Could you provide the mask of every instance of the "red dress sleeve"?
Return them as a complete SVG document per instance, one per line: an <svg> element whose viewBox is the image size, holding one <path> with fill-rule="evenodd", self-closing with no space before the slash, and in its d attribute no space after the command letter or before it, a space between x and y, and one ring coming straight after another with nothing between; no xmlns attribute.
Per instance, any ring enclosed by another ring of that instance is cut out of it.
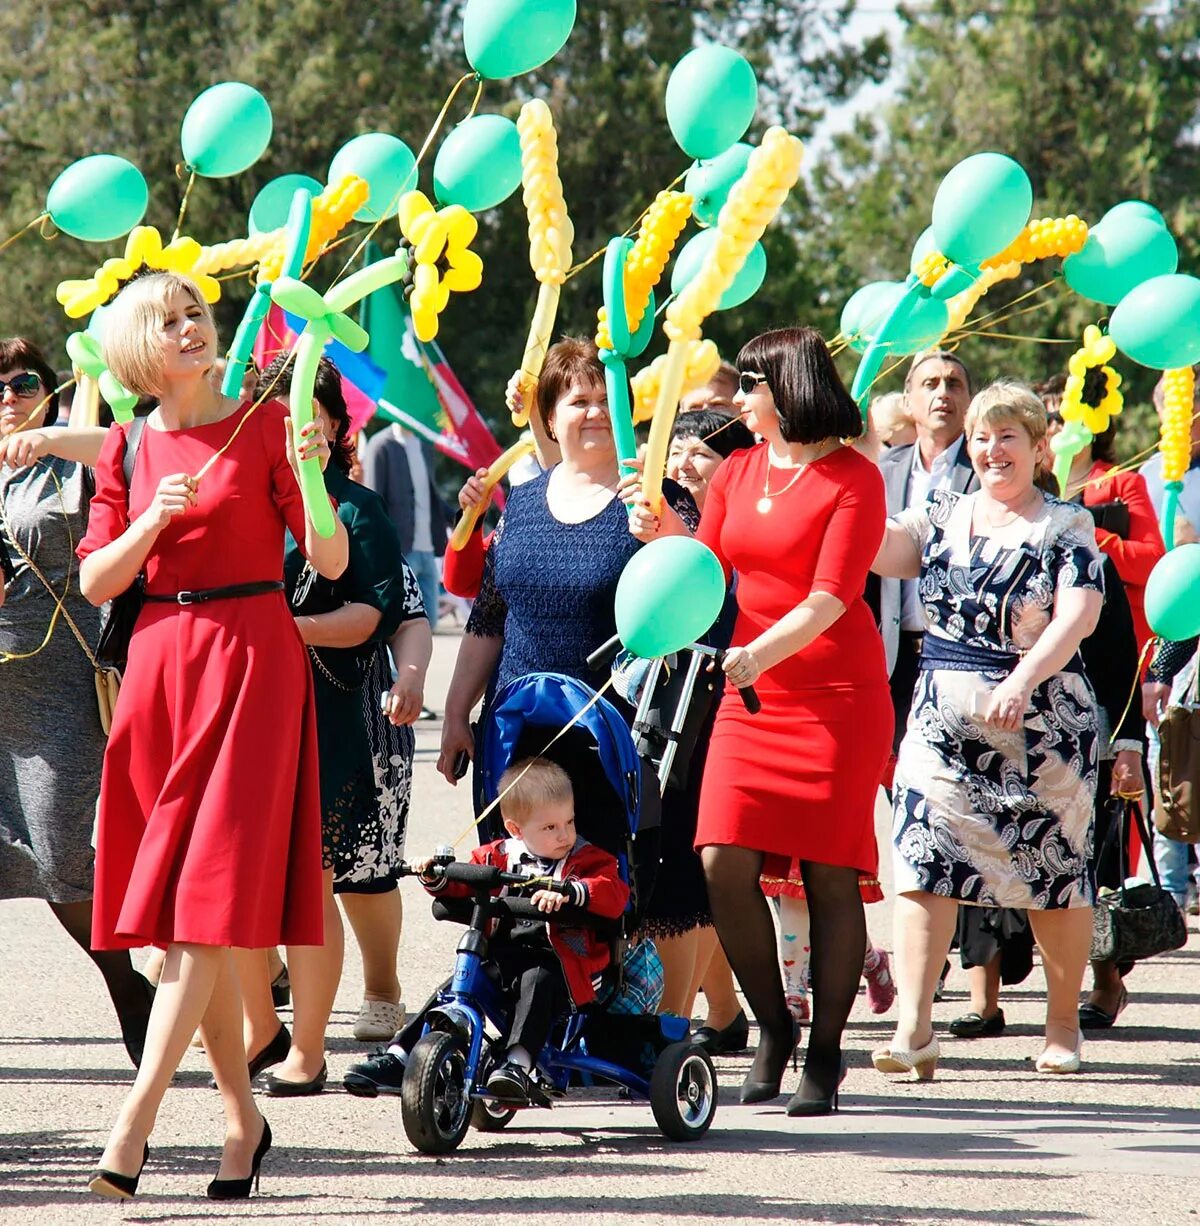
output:
<svg viewBox="0 0 1200 1226"><path fill-rule="evenodd" d="M1142 586L1146 584L1155 565L1165 554L1164 543L1144 477L1139 473L1130 472L1116 475L1111 482L1116 495L1127 504L1130 517L1130 534L1128 539L1123 539L1115 534L1098 531L1097 538L1100 549L1111 557L1123 582Z"/></svg>
<svg viewBox="0 0 1200 1226"><path fill-rule="evenodd" d="M837 598L845 606L862 596L867 576L883 539L886 522L886 499L882 477L874 465L865 462L861 467L856 465L848 471L820 545L811 590L824 592Z"/></svg>
<svg viewBox="0 0 1200 1226"><path fill-rule="evenodd" d="M128 527L128 495L123 470L126 442L125 427L113 424L109 430L94 470L95 490L90 499L87 530L76 550L77 557L81 560L120 537Z"/></svg>
<svg viewBox="0 0 1200 1226"><path fill-rule="evenodd" d="M724 570L727 584L732 579L732 568L721 544L721 533L726 513L726 487L733 467L739 461L726 459L717 469L709 483L696 537L716 554Z"/></svg>
<svg viewBox="0 0 1200 1226"><path fill-rule="evenodd" d="M267 401L255 412L260 418L259 427L270 472L274 499L284 518L287 527L303 553L306 536L306 520L302 496L298 482L287 457L285 422L288 416L288 408L278 401Z"/></svg>
<svg viewBox="0 0 1200 1226"><path fill-rule="evenodd" d="M462 550L447 548L443 568L443 584L448 592L455 596L472 599L478 595L482 581L487 550L490 544L492 533L484 535L481 520L476 526Z"/></svg>

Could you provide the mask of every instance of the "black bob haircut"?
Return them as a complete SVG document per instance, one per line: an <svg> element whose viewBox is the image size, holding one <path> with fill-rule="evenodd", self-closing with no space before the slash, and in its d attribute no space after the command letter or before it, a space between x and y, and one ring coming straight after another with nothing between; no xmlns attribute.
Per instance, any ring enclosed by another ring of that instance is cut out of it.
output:
<svg viewBox="0 0 1200 1226"><path fill-rule="evenodd" d="M349 474L354 456L354 445L350 435L350 417L342 386L342 377L337 367L329 358L322 356L319 361L314 382L313 397L323 407L335 426L335 438L331 448L330 460L345 474ZM293 368L289 361L290 354L280 354L258 376L254 393L256 401L268 393L272 399L286 402L291 386Z"/></svg>
<svg viewBox="0 0 1200 1226"><path fill-rule="evenodd" d="M713 451L725 458L737 450L752 448L755 444L754 436L740 419L729 413L715 409L706 408L679 415L675 420L672 430L672 439L697 438Z"/></svg>
<svg viewBox="0 0 1200 1226"><path fill-rule="evenodd" d="M864 430L862 414L844 386L820 332L813 327L801 326L770 331L753 338L739 352L737 363L739 371L762 374L773 396L783 439L789 443L814 444L829 438L857 438Z"/></svg>

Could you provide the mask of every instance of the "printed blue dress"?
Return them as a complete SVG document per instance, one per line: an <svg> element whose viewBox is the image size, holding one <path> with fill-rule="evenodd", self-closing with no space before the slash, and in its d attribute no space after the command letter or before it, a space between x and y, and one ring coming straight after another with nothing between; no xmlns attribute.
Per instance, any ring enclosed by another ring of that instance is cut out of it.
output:
<svg viewBox="0 0 1200 1226"><path fill-rule="evenodd" d="M919 590L927 624L919 680L896 771L893 841L897 892L928 892L982 906L1039 909L1091 906L1095 894L1090 859L1098 758L1096 701L1078 656L1035 690L1021 730L1002 731L981 722L990 694L1049 626L1057 592L1071 587L1103 591L1102 563L1089 513L1051 497L1021 537L997 541L972 534L973 496L937 490L926 505L895 517L923 554Z"/></svg>

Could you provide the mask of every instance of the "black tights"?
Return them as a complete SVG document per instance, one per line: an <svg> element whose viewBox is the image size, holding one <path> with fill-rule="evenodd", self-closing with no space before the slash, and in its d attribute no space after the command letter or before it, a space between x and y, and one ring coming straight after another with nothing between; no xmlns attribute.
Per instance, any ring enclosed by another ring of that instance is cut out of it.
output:
<svg viewBox="0 0 1200 1226"><path fill-rule="evenodd" d="M761 852L734 846L707 846L702 853L713 919L724 951L759 1025L761 1035L750 1078L771 1081L777 1076L792 1049L792 1021L786 1005L770 907L758 884L764 858ZM858 989L866 940L865 919L856 869L803 861L800 869L810 912L811 970L813 1011L804 1073L822 1095L832 1094L840 1078L842 1034Z"/></svg>
<svg viewBox="0 0 1200 1226"><path fill-rule="evenodd" d="M91 947L92 904L91 899L73 903L48 903L61 925L90 958L102 975L120 1024L124 1045L135 1068L140 1062L153 994L152 986L133 966L128 951L94 951Z"/></svg>

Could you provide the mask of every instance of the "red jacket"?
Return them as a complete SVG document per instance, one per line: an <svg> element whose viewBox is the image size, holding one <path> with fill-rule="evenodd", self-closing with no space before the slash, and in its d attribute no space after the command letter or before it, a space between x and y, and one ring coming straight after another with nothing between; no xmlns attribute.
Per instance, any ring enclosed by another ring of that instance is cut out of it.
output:
<svg viewBox="0 0 1200 1226"><path fill-rule="evenodd" d="M586 893L585 909L601 917L615 920L623 914L630 896L629 886L620 878L617 860L606 851L579 838L562 867L561 881L581 883ZM572 1001L577 1008L595 999L593 981L610 962L610 945L589 927L575 928L551 921L547 926L550 944L559 957ZM507 872L511 839L503 838L473 850L470 863L493 866ZM424 888L432 894L444 897L470 897L472 890L464 883L447 881Z"/></svg>
<svg viewBox="0 0 1200 1226"><path fill-rule="evenodd" d="M478 595L483 575L485 557L492 533L484 534L480 519L462 550L447 548L444 559L442 581L447 591L455 596L472 599Z"/></svg>
<svg viewBox="0 0 1200 1226"><path fill-rule="evenodd" d="M1150 573L1166 552L1157 519L1144 478L1137 472L1116 473L1107 479L1099 480L1116 466L1109 462L1097 460L1087 475L1083 493L1085 507L1121 499L1128 506L1130 521L1129 538L1123 539L1110 532L1097 529L1097 542L1102 551L1111 557L1122 580L1131 606L1139 652L1144 648L1152 633L1147 622L1144 607L1144 589Z"/></svg>

